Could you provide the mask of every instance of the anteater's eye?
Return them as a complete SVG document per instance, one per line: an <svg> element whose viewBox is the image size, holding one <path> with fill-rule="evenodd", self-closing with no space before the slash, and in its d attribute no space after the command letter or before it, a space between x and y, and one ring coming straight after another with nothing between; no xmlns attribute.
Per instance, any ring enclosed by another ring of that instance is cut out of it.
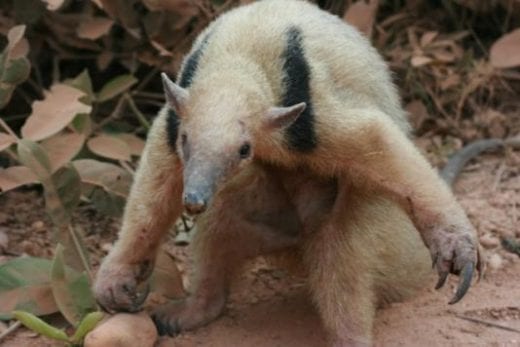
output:
<svg viewBox="0 0 520 347"><path fill-rule="evenodd" d="M245 159L249 157L250 156L251 148L250 144L249 143L245 143L240 147L239 152L240 158Z"/></svg>

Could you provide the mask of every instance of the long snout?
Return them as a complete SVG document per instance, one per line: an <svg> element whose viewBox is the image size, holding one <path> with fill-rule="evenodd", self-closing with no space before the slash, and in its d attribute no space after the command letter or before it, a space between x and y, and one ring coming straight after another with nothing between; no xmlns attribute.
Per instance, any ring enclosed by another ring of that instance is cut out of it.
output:
<svg viewBox="0 0 520 347"><path fill-rule="evenodd" d="M204 194L200 194L200 192L192 191L185 191L183 198L183 203L185 208L188 213L193 215L202 213L206 210L208 203L208 199L204 197Z"/></svg>
<svg viewBox="0 0 520 347"><path fill-rule="evenodd" d="M207 163L195 162L191 162L184 168L184 184L183 203L186 210L189 214L199 214L205 211L210 203L214 193L215 192L216 182L220 170L216 167Z"/></svg>

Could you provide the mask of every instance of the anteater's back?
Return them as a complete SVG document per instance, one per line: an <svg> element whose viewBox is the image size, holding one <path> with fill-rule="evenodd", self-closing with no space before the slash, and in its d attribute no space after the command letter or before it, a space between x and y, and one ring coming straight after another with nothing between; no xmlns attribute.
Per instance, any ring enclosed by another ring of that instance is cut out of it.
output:
<svg viewBox="0 0 520 347"><path fill-rule="evenodd" d="M295 45L291 41L298 40L303 50L303 54L310 68L311 95L317 116L322 112L330 113L334 108L351 109L375 105L396 120L404 131L408 128L398 95L392 83L387 67L378 53L360 33L337 17L320 10L315 6L304 1L294 0L263 0L231 11L217 19L201 34L192 51L202 53L198 63L196 76L192 82L194 87L199 83L203 83L204 77L216 72L231 71L238 66L253 62L260 67L276 97L280 98L283 93L283 55L289 49L294 49Z"/></svg>

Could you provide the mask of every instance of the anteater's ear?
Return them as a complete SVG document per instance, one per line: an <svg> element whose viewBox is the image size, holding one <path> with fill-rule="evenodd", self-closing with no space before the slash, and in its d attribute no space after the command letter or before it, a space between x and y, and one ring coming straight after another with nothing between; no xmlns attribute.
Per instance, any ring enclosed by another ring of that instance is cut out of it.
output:
<svg viewBox="0 0 520 347"><path fill-rule="evenodd" d="M165 97L168 104L173 110L177 112L179 116L183 113L182 110L187 101L189 94L187 90L179 86L171 80L169 78L165 73L161 73L162 80Z"/></svg>
<svg viewBox="0 0 520 347"><path fill-rule="evenodd" d="M300 103L286 107L273 107L268 111L267 120L267 126L275 129L280 128L284 128L291 125L301 114L305 110L306 106L305 101Z"/></svg>

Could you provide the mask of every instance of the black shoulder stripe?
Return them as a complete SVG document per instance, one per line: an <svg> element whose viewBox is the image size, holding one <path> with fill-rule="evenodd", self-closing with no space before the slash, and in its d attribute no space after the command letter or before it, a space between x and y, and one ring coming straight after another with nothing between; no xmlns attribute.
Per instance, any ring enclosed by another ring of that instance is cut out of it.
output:
<svg viewBox="0 0 520 347"><path fill-rule="evenodd" d="M202 41L198 48L187 57L182 71L180 71L179 84L181 87L186 88L190 86L195 75L199 62L200 58L202 55L203 51L207 44L210 35L208 34ZM178 135L178 130L180 122L180 119L173 109L169 108L167 118L167 135L168 143L172 150L176 152L176 143Z"/></svg>
<svg viewBox="0 0 520 347"><path fill-rule="evenodd" d="M188 88L191 84L196 73L200 59L204 50L207 45L210 34L207 34L200 44L198 48L193 51L186 59L183 69L180 73L179 81L179 85L184 88Z"/></svg>
<svg viewBox="0 0 520 347"><path fill-rule="evenodd" d="M287 130L286 135L290 148L300 152L311 152L317 145L317 139L315 131L314 117L314 113L310 90L310 69L304 51L302 34L299 28L295 27L290 27L286 34L286 47L282 57L284 61L283 66L283 81L284 87L283 106L290 106L302 102L306 103L307 107L294 123L290 125Z"/></svg>
<svg viewBox="0 0 520 347"><path fill-rule="evenodd" d="M168 110L167 121L167 137L168 143L171 149L175 152L176 150L176 143L178 135L179 119L178 115L177 115L173 109L169 108Z"/></svg>

